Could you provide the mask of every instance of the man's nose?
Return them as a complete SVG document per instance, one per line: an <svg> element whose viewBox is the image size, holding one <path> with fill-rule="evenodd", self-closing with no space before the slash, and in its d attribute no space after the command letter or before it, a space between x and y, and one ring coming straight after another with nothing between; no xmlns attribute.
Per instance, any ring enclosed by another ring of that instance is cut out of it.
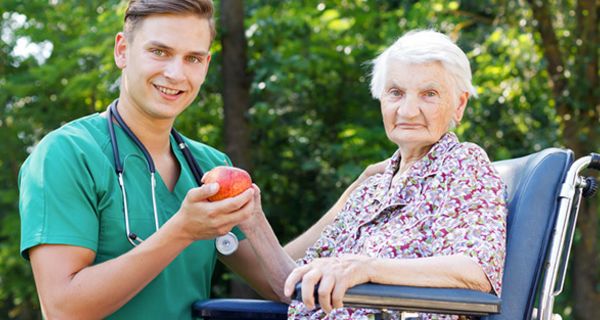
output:
<svg viewBox="0 0 600 320"><path fill-rule="evenodd" d="M164 72L165 77L173 81L180 81L184 80L185 76L184 75L184 66L183 61L182 61L178 59L172 59L167 65Z"/></svg>

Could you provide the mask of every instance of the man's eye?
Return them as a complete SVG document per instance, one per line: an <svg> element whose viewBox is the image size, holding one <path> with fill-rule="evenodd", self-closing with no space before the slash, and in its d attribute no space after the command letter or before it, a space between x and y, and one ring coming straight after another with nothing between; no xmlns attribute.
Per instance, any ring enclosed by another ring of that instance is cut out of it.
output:
<svg viewBox="0 0 600 320"><path fill-rule="evenodd" d="M433 91L427 91L426 93L425 91L425 96L428 97L433 97L437 96L437 92Z"/></svg>
<svg viewBox="0 0 600 320"><path fill-rule="evenodd" d="M163 50L159 49L154 49L150 51L152 52L152 53L157 56L161 57L165 55L166 54Z"/></svg>
<svg viewBox="0 0 600 320"><path fill-rule="evenodd" d="M194 64L202 62L201 61L201 59L195 56L189 56L188 58L187 56L187 61L191 63L195 63Z"/></svg>

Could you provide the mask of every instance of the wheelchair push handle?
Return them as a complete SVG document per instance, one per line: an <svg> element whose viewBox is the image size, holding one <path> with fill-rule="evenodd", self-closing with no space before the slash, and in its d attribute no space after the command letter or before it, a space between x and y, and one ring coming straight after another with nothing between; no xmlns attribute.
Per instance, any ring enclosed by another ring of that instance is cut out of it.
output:
<svg viewBox="0 0 600 320"><path fill-rule="evenodd" d="M594 177L588 177L582 177L582 183L583 185L582 194L584 198L588 198L594 196L598 189L598 183ZM594 153L589 154L589 162L587 166L588 169L592 169L600 171L600 154Z"/></svg>
<svg viewBox="0 0 600 320"><path fill-rule="evenodd" d="M588 168L598 170L600 171L600 154L596 153L591 153L590 156L591 158Z"/></svg>

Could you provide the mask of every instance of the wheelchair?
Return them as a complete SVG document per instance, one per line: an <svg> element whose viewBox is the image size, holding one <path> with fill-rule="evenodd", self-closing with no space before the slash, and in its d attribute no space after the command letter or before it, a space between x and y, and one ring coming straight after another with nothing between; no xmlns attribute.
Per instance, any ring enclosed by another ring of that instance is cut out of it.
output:
<svg viewBox="0 0 600 320"><path fill-rule="evenodd" d="M555 148L549 148L523 157L494 162L495 167L506 184L508 195L507 242L502 296L464 289L413 287L375 284L369 283L355 286L347 291L343 300L344 306L380 309L384 315L387 310L465 315L494 320L504 319L508 320L523 319L548 320L557 318L553 311L554 300L562 291L580 203L582 197L591 197L598 188L594 178L580 176L581 172L586 169L600 170L600 155L593 153L575 160L572 150ZM287 305L275 301L234 299L212 299L195 302L192 307L193 316L209 320L232 319L246 320L255 319L287 319ZM295 298L300 299L301 295L298 285Z"/></svg>

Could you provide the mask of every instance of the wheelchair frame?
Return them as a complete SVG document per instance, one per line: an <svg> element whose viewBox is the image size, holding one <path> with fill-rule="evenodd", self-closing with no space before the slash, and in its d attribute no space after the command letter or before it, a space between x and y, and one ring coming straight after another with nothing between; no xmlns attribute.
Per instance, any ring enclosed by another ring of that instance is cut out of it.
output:
<svg viewBox="0 0 600 320"><path fill-rule="evenodd" d="M540 307L537 314L537 319L544 320L552 319L552 315L555 297L561 294L563 290L566 277L567 266L572 244L580 204L582 197L591 197L597 190L597 186L596 182L593 178L580 176L580 173L587 168L591 169L600 170L600 155L593 153L575 161L570 167L561 188L559 210L548 257L546 267L542 289L540 296ZM567 250L562 250L566 247Z"/></svg>

